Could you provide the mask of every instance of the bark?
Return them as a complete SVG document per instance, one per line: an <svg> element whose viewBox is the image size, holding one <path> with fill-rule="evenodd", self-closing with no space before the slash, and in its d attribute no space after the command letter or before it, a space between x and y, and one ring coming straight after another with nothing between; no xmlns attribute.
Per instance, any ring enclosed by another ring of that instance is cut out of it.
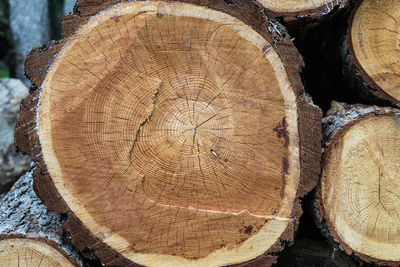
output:
<svg viewBox="0 0 400 267"><path fill-rule="evenodd" d="M0 240L28 240L33 240L42 242L55 248L62 255L71 262L74 266L82 266L82 261L75 248L70 243L66 237L63 230L63 226L65 222L61 215L50 211L44 206L36 195L32 187L33 181L32 172L28 172L19 179L14 185L11 190L2 200L0 207L0 221L2 222L0 226ZM6 255L0 253L0 264L5 259ZM26 258L28 264L29 266L29 259Z"/></svg>
<svg viewBox="0 0 400 267"><path fill-rule="evenodd" d="M355 256L357 260L391 266L398 266L399 261L395 260L396 256L390 256L390 248L399 246L399 240L391 241L385 240L391 236L380 235L379 231L399 227L392 221L397 211L389 207L388 199L396 196L396 182L391 180L391 174L387 170L391 165L396 164L390 151L391 149L398 150L396 140L396 130L400 110L387 107L383 108L375 106L351 105L336 102L332 102L332 107L327 116L323 120L323 136L322 177L319 183L313 200L314 214L315 219L324 236L337 248L344 250L347 254ZM377 248L371 251L357 244L364 244L365 240L375 235L378 235ZM344 152L357 136L367 136L354 146L360 150L353 149L351 153ZM354 239L349 232L342 231L349 228L356 233ZM367 142L367 155L363 155L362 148ZM343 185L345 191L339 191L347 178L349 185ZM377 179L374 164L379 165ZM374 153L383 154L382 158L377 157ZM364 203L365 198L371 203ZM384 179L389 182L385 185ZM353 210L349 214L348 209ZM395 136L391 137L394 131ZM355 188L360 185L360 189ZM368 215L363 214L368 211ZM358 227L363 227L361 231Z"/></svg>
<svg viewBox="0 0 400 267"><path fill-rule="evenodd" d="M321 112L304 92L299 75L299 71L303 63L285 28L278 23L267 20L260 4L246 1L212 1L208 0L196 1L182 1L184 3L193 3L234 16L251 27L270 44L263 47L262 51L268 54L275 50L287 73L292 92L295 98L294 102L296 119L288 123L284 117L269 130L279 142L278 152L298 148L298 176L299 189L293 190L294 201L274 211L285 210L290 214L283 219L289 223L282 233L263 254L250 262L269 266L276 258L275 254L281 250L283 241L292 242L296 231L301 213L300 198L315 186L319 171L320 147L321 134L320 129ZM136 258L130 258L105 242L104 237L107 233L95 233L99 230L87 225L72 211L71 204L64 199L55 182L50 163L45 161L43 150L47 149L39 139L40 118L39 99L43 105L43 88L47 88L45 74L53 71L52 66L62 58L56 54L64 53L62 46L68 46L67 37L80 36L76 32L81 25L89 19L95 20L97 13L117 3L126 1L106 0L108 1L80 0L75 4L74 13L67 15L62 19L64 40L50 43L34 49L29 55L26 62L26 73L33 84L31 95L22 102L20 119L16 127L16 145L19 150L30 154L40 167L34 172L35 181L34 185L35 191L49 209L69 215L65 228L77 248L89 257L98 257L105 265L135 265ZM164 97L161 86L148 87L150 96L146 103L146 109L128 141L133 143L128 150L130 158L141 149L141 139L146 135L142 134L157 116L156 112L160 107L159 103ZM252 222L235 230L235 235L242 237L233 245L222 241L218 250L228 251L246 241L249 236L256 236L263 224L279 215L273 215L260 224ZM295 181L287 177L294 174L296 166L289 164L288 158L284 157L277 164L279 180L284 182L280 191L281 199L285 194L286 184ZM237 159L225 157L218 149L207 148L207 152L215 159L226 163ZM116 214L111 224L121 223L125 220L123 216L129 217L129 227L136 223L133 219L137 213ZM130 194L137 191L135 187L129 187L129 180L119 195L129 197L118 202L129 203ZM81 182L89 181L84 167L80 166L82 172L77 176ZM203 257L180 255L170 254L175 257L182 257L195 262ZM104 200L99 200L95 205L99 205L99 212L106 214L112 212L100 209L109 208L101 204ZM298 130L294 138L288 136L288 132L295 124ZM118 14L110 18L117 23L126 19ZM135 249L136 241L126 250L135 253L141 249ZM155 231L150 227L146 235L148 240ZM156 18L161 19L169 17L163 15L161 8ZM108 59L108 55L103 55L107 62L112 65L112 60ZM72 132L66 132L64 137L75 136ZM202 123L194 127L193 140L196 135L196 130ZM213 211L205 216L219 216ZM237 208L234 202L227 210ZM141 219L138 224L146 228L144 223ZM293 148L292 142L297 142L297 148ZM99 163L94 170L103 168ZM108 193L100 190L96 195ZM68 83L80 80L71 78ZM41 132L40 137L44 140L44 133ZM88 209L96 206L87 204ZM170 118L179 124L177 118ZM241 262L229 261L223 264ZM239 216L248 216L246 212ZM212 119L205 119L204 124ZM186 253L197 253L192 250ZM166 251L158 254L169 254ZM177 253L184 253L183 249ZM74 126L79 129L78 123ZM240 198L232 200L237 202ZM202 231L199 227L198 234ZM167 202L162 204L168 206ZM257 213L257 208L253 207Z"/></svg>

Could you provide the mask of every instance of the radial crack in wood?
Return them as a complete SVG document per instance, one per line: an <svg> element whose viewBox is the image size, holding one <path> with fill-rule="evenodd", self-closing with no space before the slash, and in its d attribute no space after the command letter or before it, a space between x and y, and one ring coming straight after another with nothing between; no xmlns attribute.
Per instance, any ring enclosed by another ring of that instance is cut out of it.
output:
<svg viewBox="0 0 400 267"><path fill-rule="evenodd" d="M392 266L398 266L400 259L400 238L398 234L400 230L400 211L399 207L400 197L400 185L398 177L399 169L399 162L398 164L400 139L398 133L400 129L400 110L388 108L369 107L358 105L353 106L334 103L335 108L340 110L323 119L326 147L323 157L323 169L317 204L318 221L324 225L333 238L347 253L356 255L365 261Z"/></svg>
<svg viewBox="0 0 400 267"><path fill-rule="evenodd" d="M286 33L271 40L275 30L267 31L267 21L258 4L241 2L234 9L224 1L202 2L203 6L190 3L153 1L121 3L110 8L81 0L75 5L80 14L91 14L87 21L59 46L57 56L51 56L51 48L42 53L44 58L51 58L51 63L42 66L48 68L44 81L27 65L32 80L39 81L40 93L36 91L22 105L23 110L20 121L16 128L17 146L33 155L40 166L35 182L38 194L48 206L69 214L68 230L74 243L82 250L91 250L106 264L179 265L215 266L246 262L258 258L268 265L272 263L269 253L279 251L281 240L292 240L301 213L299 199L315 185L320 153L320 110L305 97L298 73L302 61ZM85 21L76 13L73 20ZM33 52L30 58L41 57ZM29 145L22 136L29 136Z"/></svg>

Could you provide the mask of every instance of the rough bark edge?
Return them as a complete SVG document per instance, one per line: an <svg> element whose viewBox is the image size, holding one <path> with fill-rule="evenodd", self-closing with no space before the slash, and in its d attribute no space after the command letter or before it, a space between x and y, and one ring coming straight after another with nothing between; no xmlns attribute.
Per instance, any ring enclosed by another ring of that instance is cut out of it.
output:
<svg viewBox="0 0 400 267"><path fill-rule="evenodd" d="M32 84L31 95L22 101L20 117L15 129L15 142L17 150L30 155L38 166L34 173L34 189L38 196L50 210L69 215L64 227L72 242L87 257L92 259L99 258L105 265L116 266L139 266L126 259L93 235L89 231L71 211L59 194L49 174L43 158L40 141L38 136L37 115L41 86L52 61L70 36L91 17L102 10L119 3L130 0L78 0L72 13L66 15L62 18L63 40L50 42L40 47L35 47L27 56L25 71ZM303 61L286 30L283 26L276 22L268 21L262 6L255 0L244 1L240 0L181 0L179 1L208 7L215 10L224 12L241 20L252 28L270 42L282 61L297 98L298 110L298 123L300 143L300 160L303 160L300 167L300 178L299 187L291 216L293 220L277 242L266 252L255 259L239 266L246 266L256 264L267 266L271 265L277 258L275 254L282 250L285 242L292 243L302 214L300 199L317 184L318 177L321 145L320 140L320 124L321 112L319 108L313 105L305 95L299 74L304 65ZM165 0L169 2L175 2L175 0Z"/></svg>
<svg viewBox="0 0 400 267"><path fill-rule="evenodd" d="M83 266L83 261L75 248L70 245L63 230L63 225L65 222L61 215L50 211L44 206L36 195L32 186L33 180L32 178L33 172L31 171L20 177L9 192L0 203L0 221L2 222L0 226L0 240L11 239L15 238L22 239L30 239L39 241L48 244L59 252L75 266Z"/></svg>
<svg viewBox="0 0 400 267"><path fill-rule="evenodd" d="M353 24L354 17L358 9L363 2L363 0L355 0L355 2L349 17L348 24L342 44L340 48L340 53L344 63L343 70L343 74L347 79L349 85L351 85L352 89L358 92L361 98L372 104L383 106L391 106L395 108L400 108L400 101L391 96L380 87L366 72L363 68L355 55L352 39L351 31Z"/></svg>
<svg viewBox="0 0 400 267"><path fill-rule="evenodd" d="M329 160L331 156L331 149L334 144L343 137L347 130L360 121L369 117L378 116L387 116L400 115L400 109L398 109L387 107L369 106L358 104L351 105L332 101L332 107L322 121L323 143L322 166L329 164ZM322 234L335 248L339 248L360 262L360 260L369 263L374 263L380 265L395 267L399 266L399 262L391 261L379 260L353 250L344 242L340 238L331 222L327 220L322 202L321 180L320 180L315 191L313 194L312 205L314 209L314 218L316 223Z"/></svg>
<svg viewBox="0 0 400 267"><path fill-rule="evenodd" d="M248 0L244 1L236 0L224 0L226 6L235 6L239 4L242 6L242 2L253 2L252 5L257 5L261 8L260 11L266 16L271 19L278 20L282 20L285 22L292 22L297 21L309 22L320 19L335 10L340 9L348 5L351 0L332 0L331 3L327 3L323 6L311 9L292 12L279 12L271 10L265 7L257 0ZM62 18L63 32L63 38L70 36L85 20L99 11L115 4L130 0L103 0L100 4L95 0L77 0L77 2L72 13L67 14ZM207 0L164 0L174 2L175 1L190 2L194 4L205 5L213 8L213 2L217 5L219 0L215 1ZM141 2L145 0L137 0ZM97 3L98 6L94 8Z"/></svg>
<svg viewBox="0 0 400 267"><path fill-rule="evenodd" d="M306 24L314 22L319 20L325 17L333 12L338 9L341 9L347 6L351 0L331 0L330 4L327 2L319 7L311 9L298 11L294 12L279 12L271 10L265 8L265 14L270 18L276 20L280 20L285 23L298 24Z"/></svg>

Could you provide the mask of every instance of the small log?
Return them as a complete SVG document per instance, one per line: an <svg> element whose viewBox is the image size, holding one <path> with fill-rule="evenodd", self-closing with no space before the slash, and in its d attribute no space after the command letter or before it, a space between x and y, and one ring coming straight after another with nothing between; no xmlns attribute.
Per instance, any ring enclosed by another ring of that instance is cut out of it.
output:
<svg viewBox="0 0 400 267"><path fill-rule="evenodd" d="M317 196L315 200L315 207L317 222L326 236L335 242L350 255L354 254L363 261L392 266L398 266L400 262L400 204L400 182L398 178L400 150L400 110L391 108L382 108L374 106L350 105L333 102L333 107L329 116L323 119L324 145L322 174L320 183L317 188Z"/></svg>
<svg viewBox="0 0 400 267"><path fill-rule="evenodd" d="M28 172L17 181L10 191L4 198L0 204L0 266L82 266L82 261L76 250L70 245L63 232L63 225L65 221L59 214L48 211L35 194L32 186L33 182L32 172Z"/></svg>
<svg viewBox="0 0 400 267"><path fill-rule="evenodd" d="M342 48L342 54L345 64L343 72L348 77L348 81L353 90L356 90L366 103L373 103L387 106L400 107L400 93L399 86L400 82L399 40L398 20L400 21L400 7L398 0L366 0L364 1L357 1L349 20L346 39Z"/></svg>
<svg viewBox="0 0 400 267"><path fill-rule="evenodd" d="M49 208L68 214L67 230L78 249L91 252L106 265L223 265L247 263L269 265L277 258L273 253L280 251L282 241L292 242L301 212L299 198L315 186L319 172L321 112L305 94L298 73L303 61L281 24L267 21L261 5L251 1L195 0L179 1L105 1L81 0L74 6L74 12L63 19L65 39L33 50L27 58L26 72L36 87L29 98L23 101L20 120L16 128L16 142L19 149L31 154L40 167L35 173L35 190Z"/></svg>
<svg viewBox="0 0 400 267"><path fill-rule="evenodd" d="M312 1L306 0L277 0L273 1L269 0L256 0L262 4L265 9L264 11L269 18L281 19L285 22L290 22L296 20L306 20L308 21L321 19L324 16L328 14L333 10L340 9L348 5L350 1L346 0L316 0Z"/></svg>

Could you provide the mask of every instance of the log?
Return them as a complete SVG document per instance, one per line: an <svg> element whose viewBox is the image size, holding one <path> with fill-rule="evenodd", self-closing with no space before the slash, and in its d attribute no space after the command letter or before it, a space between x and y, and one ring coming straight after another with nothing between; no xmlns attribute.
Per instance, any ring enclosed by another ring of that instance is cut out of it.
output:
<svg viewBox="0 0 400 267"><path fill-rule="evenodd" d="M82 266L82 261L76 250L70 245L68 240L65 238L62 226L65 221L59 214L50 211L43 205L34 192L32 185L33 181L32 172L28 172L19 179L5 197L0 204L0 266Z"/></svg>
<svg viewBox="0 0 400 267"><path fill-rule="evenodd" d="M398 1L394 0L383 0L381 1L369 0L357 1L356 6L353 10L349 20L345 43L342 49L342 54L345 64L343 73L348 76L349 85L367 102L380 105L400 107L400 92L398 89L400 78L398 74L400 70L400 66L398 58L399 43L398 38L399 32L397 23L400 19Z"/></svg>
<svg viewBox="0 0 400 267"><path fill-rule="evenodd" d="M285 22L289 22L297 20L305 21L306 20L309 22L313 20L318 20L320 19L334 10L340 9L348 5L349 0L317 0L315 1L303 0L257 0L263 5L265 14L270 18L283 20Z"/></svg>
<svg viewBox="0 0 400 267"><path fill-rule="evenodd" d="M81 0L74 6L74 13L63 18L65 39L34 49L27 58L26 72L37 89L22 103L20 120L16 127L16 143L19 150L30 153L41 169L35 172L35 191L50 209L69 214L66 229L77 248L98 257L105 265L189 265L210 266L246 263L269 265L274 261L283 241L292 242L301 212L299 198L315 186L319 172L321 112L305 94L298 73L302 60L282 25L268 21L262 12L262 6L252 1L222 1L123 2L111 7L116 1L97 1Z"/></svg>
<svg viewBox="0 0 400 267"><path fill-rule="evenodd" d="M386 107L355 105L348 105L341 103L333 102L332 113L323 119L324 145L324 150L322 158L322 170L321 181L317 188L317 196L315 200L315 207L317 222L327 237L336 243L349 254L354 254L362 260L368 262L391 266L398 266L400 262L400 237L398 233L400 229L400 211L399 207L400 195L400 184L397 178L399 167L398 161L400 140L399 136L400 110Z"/></svg>

